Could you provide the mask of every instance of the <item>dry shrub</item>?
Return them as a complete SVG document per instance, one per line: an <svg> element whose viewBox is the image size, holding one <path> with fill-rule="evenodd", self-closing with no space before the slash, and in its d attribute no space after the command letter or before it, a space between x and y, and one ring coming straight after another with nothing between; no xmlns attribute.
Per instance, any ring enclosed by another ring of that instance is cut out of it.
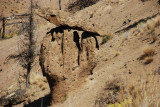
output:
<svg viewBox="0 0 160 107"><path fill-rule="evenodd" d="M156 28L155 27L159 26L160 24L160 15L156 16L156 17L149 20L148 20L146 24L148 29L152 31Z"/></svg>
<svg viewBox="0 0 160 107"><path fill-rule="evenodd" d="M43 79L43 76L40 75L35 73L31 73L30 84L39 84L39 81L40 83Z"/></svg>
<svg viewBox="0 0 160 107"><path fill-rule="evenodd" d="M160 104L159 99L160 93L158 91L158 83L155 82L157 81L152 79L154 78L151 78L147 80L142 80L141 84L140 82L141 85L133 88L132 90L130 87L129 92L131 96L132 100L133 103L132 104L133 107L157 107L155 106L159 107L156 105Z"/></svg>
<svg viewBox="0 0 160 107"><path fill-rule="evenodd" d="M157 39L157 34L156 36L155 34L151 36L152 42L153 44Z"/></svg>
<svg viewBox="0 0 160 107"><path fill-rule="evenodd" d="M120 52L118 51L115 53L115 57L120 55Z"/></svg>
<svg viewBox="0 0 160 107"><path fill-rule="evenodd" d="M147 57L146 56L144 63L144 64L148 64L152 62L153 61L153 57L151 56Z"/></svg>
<svg viewBox="0 0 160 107"><path fill-rule="evenodd" d="M81 10L94 4L98 2L100 0L76 0L76 1L69 4L67 8L67 10L71 12L75 12Z"/></svg>
<svg viewBox="0 0 160 107"><path fill-rule="evenodd" d="M148 0L140 0L143 2L150 1Z"/></svg>
<svg viewBox="0 0 160 107"><path fill-rule="evenodd" d="M29 82L30 82L31 85L38 85L39 88L43 90L47 89L46 88L45 83L46 78L45 80L44 77L42 76L43 75L37 74L33 72L32 74L31 72L31 77Z"/></svg>
<svg viewBox="0 0 160 107"><path fill-rule="evenodd" d="M144 55L149 56L147 57L152 56L155 54L155 50L149 47L147 48L145 48L144 51Z"/></svg>
<svg viewBox="0 0 160 107"><path fill-rule="evenodd" d="M107 34L109 35L105 35L102 39L102 40L101 44L105 44L106 43L111 39L113 38L113 35L111 34Z"/></svg>
<svg viewBox="0 0 160 107"><path fill-rule="evenodd" d="M160 15L157 16L157 17L153 19L155 22L156 26L159 26L160 24Z"/></svg>
<svg viewBox="0 0 160 107"><path fill-rule="evenodd" d="M134 31L133 34L135 35L140 34L142 34L146 32L150 33L154 33L152 32L154 31L156 27L160 26L160 15L157 15L157 16L151 19L149 19L145 22L142 21L137 24L137 27L136 32ZM136 34L134 34L134 33L138 33Z"/></svg>
<svg viewBox="0 0 160 107"><path fill-rule="evenodd" d="M152 31L155 29L156 25L155 21L153 20L148 20L147 23L147 28Z"/></svg>
<svg viewBox="0 0 160 107"><path fill-rule="evenodd" d="M153 57L155 53L155 50L149 47L148 47L144 49L144 54L139 57L138 60L144 60L144 64L148 64L152 62L153 61Z"/></svg>
<svg viewBox="0 0 160 107"><path fill-rule="evenodd" d="M158 107L160 106L160 102L159 83L159 77L157 77L153 75L146 75L146 72L141 71L143 72L140 73L144 76L139 78L140 77L135 77L140 79L140 81L138 83L136 78L136 80L131 80L123 81L123 80L118 83L120 85L118 85L120 87L118 91L115 91L116 88L114 88L118 86L116 85L115 86L113 82L111 82L111 87L109 84L109 87L105 88L106 93L114 91L112 92L114 93L107 95L109 94L102 93L99 98L95 101L94 107Z"/></svg>
<svg viewBox="0 0 160 107"><path fill-rule="evenodd" d="M122 91L121 94L123 100L128 99L129 101L128 100L128 104L127 106L123 106L126 102L119 103L122 105L116 106L113 107L159 107L160 105L160 97L159 88L158 88L159 86L156 79L159 79L154 77L155 76L152 76L148 77L150 76L146 77L146 79L142 79L141 77L141 82L139 84L135 85L134 81L131 85L126 86L125 89L121 90Z"/></svg>

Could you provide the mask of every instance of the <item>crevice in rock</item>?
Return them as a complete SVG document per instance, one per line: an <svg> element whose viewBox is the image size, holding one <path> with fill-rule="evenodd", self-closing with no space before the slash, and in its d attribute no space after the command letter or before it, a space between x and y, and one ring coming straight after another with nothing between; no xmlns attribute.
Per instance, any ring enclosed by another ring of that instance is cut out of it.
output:
<svg viewBox="0 0 160 107"><path fill-rule="evenodd" d="M42 44L40 52L40 64L43 74L47 78L51 93L52 97L52 102L53 104L60 103L63 98L65 94L66 96L69 89L70 91L70 86L67 85L74 84L74 83L67 84L69 83L67 82L72 81L73 77L74 78L78 80L81 78L83 78L93 74L93 70L96 66L94 56L95 55L94 51L96 48L99 49L99 46L97 38L95 34L95 33L85 31L80 35L79 36L79 31L77 31L67 26L60 26L50 30L50 31L46 33L48 34L52 33L50 37L47 36L44 40L44 44ZM80 75L76 78L72 75L71 71L75 70L78 66L80 68L75 71L76 75ZM56 39L57 44L47 44L47 43L51 38L51 42L55 41ZM79 65L74 68L73 67L78 63L78 64ZM81 40L80 41L80 36L81 36ZM77 81L76 81L76 82L80 83ZM61 55L56 55L59 54ZM59 67L61 68L56 68Z"/></svg>
<svg viewBox="0 0 160 107"><path fill-rule="evenodd" d="M126 27L115 32L115 33L119 33L127 31L135 27L141 22L145 22L150 19L154 18L159 15L160 15L160 12L157 13L151 16L147 17L143 19L141 19L138 21L134 23L133 24Z"/></svg>
<svg viewBox="0 0 160 107"><path fill-rule="evenodd" d="M93 37L95 39L96 43L96 47L99 51L99 46L97 38L94 33L88 32L84 31L86 32L83 32L81 36L83 37L81 37L81 41L82 43L83 39L85 39L89 37Z"/></svg>
<svg viewBox="0 0 160 107"><path fill-rule="evenodd" d="M42 55L43 51L43 45L41 45L41 50L40 51L41 55L39 59L39 63L42 70L43 76L44 76L48 79L47 80L50 88L51 94L53 90L52 91L52 87L56 85L56 79L55 79L51 77L49 76L51 75L49 75L45 72L44 61L45 60L43 54Z"/></svg>
<svg viewBox="0 0 160 107"><path fill-rule="evenodd" d="M79 39L79 35L77 31L75 31L73 32L74 38L74 42L75 42L77 47L80 52L81 50L81 49L79 41L80 37Z"/></svg>
<svg viewBox="0 0 160 107"><path fill-rule="evenodd" d="M78 65L80 65L79 59L80 61L80 55L81 49L79 41L80 38L78 33L79 32L75 31L73 33L74 38L73 39L74 43L75 42L78 49Z"/></svg>
<svg viewBox="0 0 160 107"><path fill-rule="evenodd" d="M64 38L64 34L63 32L62 39L61 46L62 56L63 54L63 47L64 43L63 45Z"/></svg>

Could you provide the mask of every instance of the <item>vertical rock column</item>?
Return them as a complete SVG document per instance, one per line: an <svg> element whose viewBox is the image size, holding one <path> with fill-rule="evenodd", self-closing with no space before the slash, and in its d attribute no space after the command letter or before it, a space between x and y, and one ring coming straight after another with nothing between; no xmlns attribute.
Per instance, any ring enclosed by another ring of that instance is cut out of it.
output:
<svg viewBox="0 0 160 107"><path fill-rule="evenodd" d="M89 34L82 33L82 38L81 36L81 32L73 30L69 30L59 29L60 30L55 30L53 33L53 37L50 35L48 35L44 38L43 43L41 49L40 63L44 74L47 78L49 83L52 95L52 104L58 103L63 101L66 96L68 91L71 91L77 87L80 87L80 85L85 78L83 77L86 77L91 74L92 74L92 71L95 66L95 58L96 42L95 38Z"/></svg>

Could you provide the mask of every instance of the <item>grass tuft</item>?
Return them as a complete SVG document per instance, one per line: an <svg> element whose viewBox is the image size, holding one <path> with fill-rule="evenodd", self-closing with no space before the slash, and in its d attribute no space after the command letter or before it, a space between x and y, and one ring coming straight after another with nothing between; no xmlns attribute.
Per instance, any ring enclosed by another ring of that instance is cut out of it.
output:
<svg viewBox="0 0 160 107"><path fill-rule="evenodd" d="M144 51L144 55L149 56L153 56L155 54L155 50L151 48L147 47L149 48L145 48Z"/></svg>
<svg viewBox="0 0 160 107"><path fill-rule="evenodd" d="M105 35L102 39L102 40L101 44L105 44L106 43L111 39L113 38L113 35L111 34L107 34L109 35Z"/></svg>

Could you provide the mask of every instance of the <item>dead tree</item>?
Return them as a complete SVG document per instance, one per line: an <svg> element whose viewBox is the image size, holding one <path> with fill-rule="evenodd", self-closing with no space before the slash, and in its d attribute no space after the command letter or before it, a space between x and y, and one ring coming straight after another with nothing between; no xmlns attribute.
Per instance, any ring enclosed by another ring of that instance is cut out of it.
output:
<svg viewBox="0 0 160 107"><path fill-rule="evenodd" d="M30 77L31 66L33 62L33 55L34 57L33 53L34 55L33 46L34 42L33 37L33 2L34 1L30 0L30 11L29 26L29 38L28 53L28 59L27 70L26 83L26 87L29 87L29 83Z"/></svg>
<svg viewBox="0 0 160 107"><path fill-rule="evenodd" d="M2 38L4 38L5 34L5 17L3 17L2 20L2 30L3 28L2 34Z"/></svg>

